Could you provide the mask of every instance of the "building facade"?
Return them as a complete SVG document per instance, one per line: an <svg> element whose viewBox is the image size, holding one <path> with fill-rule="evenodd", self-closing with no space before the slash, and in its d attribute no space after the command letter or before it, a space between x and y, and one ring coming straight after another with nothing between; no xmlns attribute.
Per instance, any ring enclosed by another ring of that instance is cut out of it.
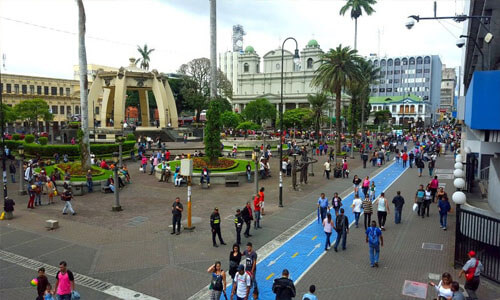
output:
<svg viewBox="0 0 500 300"><path fill-rule="evenodd" d="M454 105L455 90L457 81L456 73L454 68L446 68L446 65L443 65L442 76L441 88L440 103L439 109L441 113L448 113L452 112Z"/></svg>
<svg viewBox="0 0 500 300"><path fill-rule="evenodd" d="M412 94L429 103L430 113L430 120L433 122L437 120L440 97L442 70L442 64L438 55L419 55L417 56L387 57L367 57L373 64L373 65L380 68L380 78L377 84L371 85L371 96L376 97L383 97L400 96Z"/></svg>
<svg viewBox="0 0 500 300"><path fill-rule="evenodd" d="M426 101L423 101L421 98L414 95L409 95L409 96L371 97L369 101L371 108L371 113L378 111L387 110L391 112L393 125L400 125L419 124L411 126L421 126L430 124L431 120L430 104Z"/></svg>
<svg viewBox="0 0 500 300"><path fill-rule="evenodd" d="M49 132L50 127L56 131L71 120L71 116L80 114L79 82L75 80L62 79L42 77L8 74L2 74L2 80L0 87L3 99L3 103L12 107L25 100L40 98L47 102L54 117L51 122L44 122L40 120L38 126L37 131L43 132L44 131ZM29 127L19 119L15 124L11 124L11 130L20 132Z"/></svg>

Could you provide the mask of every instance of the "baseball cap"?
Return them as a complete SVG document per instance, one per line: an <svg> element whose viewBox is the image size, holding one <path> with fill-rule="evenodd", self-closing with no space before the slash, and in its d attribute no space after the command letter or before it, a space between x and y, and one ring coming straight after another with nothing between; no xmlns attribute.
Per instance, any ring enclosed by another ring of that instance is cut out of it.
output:
<svg viewBox="0 0 500 300"><path fill-rule="evenodd" d="M244 267L241 263L238 267L238 271L244 270Z"/></svg>
<svg viewBox="0 0 500 300"><path fill-rule="evenodd" d="M475 257L476 256L476 252L472 250L468 252L468 255L472 257Z"/></svg>

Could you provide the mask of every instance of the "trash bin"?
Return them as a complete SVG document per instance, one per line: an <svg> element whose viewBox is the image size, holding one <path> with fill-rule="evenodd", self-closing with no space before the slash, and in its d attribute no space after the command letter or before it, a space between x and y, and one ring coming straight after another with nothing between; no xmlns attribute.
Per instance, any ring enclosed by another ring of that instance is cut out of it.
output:
<svg viewBox="0 0 500 300"><path fill-rule="evenodd" d="M80 183L80 182L78 183L72 183L72 189L73 195L77 196L81 196L84 195L84 186L87 184L83 183Z"/></svg>

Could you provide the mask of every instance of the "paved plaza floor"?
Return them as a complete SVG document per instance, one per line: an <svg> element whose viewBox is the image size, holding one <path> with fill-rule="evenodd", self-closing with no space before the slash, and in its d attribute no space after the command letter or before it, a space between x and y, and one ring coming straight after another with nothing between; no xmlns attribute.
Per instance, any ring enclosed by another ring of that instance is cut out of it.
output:
<svg viewBox="0 0 500 300"><path fill-rule="evenodd" d="M222 261L223 268L227 270L229 253L235 238L233 216L236 208L242 208L255 192L255 184L246 182L235 188L213 185L207 190L195 184L193 188L193 219L196 229L192 232L183 231L181 235L170 235L171 214L170 209L175 197L179 196L186 209L187 187L175 188L172 183L160 183L151 175L139 173L138 163L128 163L133 182L119 192L123 212L111 212L114 194L94 193L75 198L73 205L78 215L61 215L63 203L59 200L53 205L44 205L33 210L26 209L27 196L17 196L18 184L9 184L9 192L16 201L15 219L0 222L0 299L33 299L37 291L28 282L37 275L35 270L42 264L56 267L61 260L67 260L69 269L83 276L76 282L83 299L185 299L202 295L211 279L206 269L217 260ZM453 269L454 213L449 216L449 231L440 230L436 205L432 205L430 218L420 219L410 210L417 184L429 182L429 176L417 177L417 169L410 169L402 173L388 189L386 194L391 201L397 190L401 190L406 202L402 224L395 226L393 213L389 214L384 238L385 244L381 251L380 269L369 268L368 250L361 227L351 229L347 243L347 250L336 253L331 251L310 261L304 260L300 254L290 253L281 256L279 265L292 270L292 279L297 280L297 290L301 297L310 284L316 284L319 299L406 299L401 293L405 279L427 283L430 275L448 271L456 278L457 272ZM316 201L322 191L330 198L334 191L346 196L352 191L352 175L373 176L390 166L361 168L359 156L350 161L351 175L349 179L325 180L322 165L327 157L323 155L314 169L316 177L309 177L309 184L301 186L300 192L291 189L291 178L286 177L284 184L284 208L278 208L278 192L277 159L271 161L272 177L260 182L266 190L265 215L262 221L263 228L252 232L250 239L242 238L243 245L250 240L264 262L264 255L275 261L284 244L310 223L311 216L316 213ZM209 218L214 207L219 207L222 219L222 234L228 246L212 247ZM499 287L484 280L479 293L480 299L495 299L500 296ZM262 287L280 274L265 273L264 265L259 264L258 271L262 270ZM436 166L440 169L452 169L452 158L440 157ZM47 231L44 227L46 219L57 219L61 225L57 230ZM422 250L422 243L443 244L442 250ZM453 193L452 180L442 180L448 193ZM323 250L324 235L315 234L314 245L320 242ZM272 299L267 291L261 299ZM429 290L428 300L436 295ZM48 199L44 195L42 202L46 204ZM297 271L300 264L305 270Z"/></svg>

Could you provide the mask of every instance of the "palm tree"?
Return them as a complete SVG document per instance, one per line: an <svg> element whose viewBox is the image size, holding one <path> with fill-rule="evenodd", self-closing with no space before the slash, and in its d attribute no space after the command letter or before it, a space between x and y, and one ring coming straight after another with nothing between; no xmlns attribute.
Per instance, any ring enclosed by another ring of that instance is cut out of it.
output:
<svg viewBox="0 0 500 300"><path fill-rule="evenodd" d="M311 108L314 118L313 116L314 121L317 140L318 144L320 142L319 141L320 122L325 110L329 109L329 100L326 94L322 93L319 93L315 95L308 95L307 98L308 101L311 106Z"/></svg>
<svg viewBox="0 0 500 300"><path fill-rule="evenodd" d="M140 53L141 57L141 58L136 59L136 63L139 63L140 61L140 68L147 70L149 69L150 55L155 49L148 49L148 48L147 44L143 44L145 45L141 48L140 46L137 46L137 51Z"/></svg>
<svg viewBox="0 0 500 300"><path fill-rule="evenodd" d="M315 75L311 83L312 85L321 87L323 91L328 91L335 95L335 110L337 135L340 135L341 131L341 122L340 118L341 112L341 103L342 89L344 89L350 81L357 80L361 78L358 67L358 62L360 58L357 54L357 50L353 50L349 47L343 47L340 45L335 49L331 49L326 53L321 56L320 60L321 66L315 71ZM336 138L336 153L340 153L340 139Z"/></svg>
<svg viewBox="0 0 500 300"><path fill-rule="evenodd" d="M360 91L359 98L361 102L361 130L363 141L365 141L366 136L364 130L365 117L365 113L366 107L370 97L370 85L375 84L378 80L380 78L379 74L380 68L376 67L370 62L368 60L362 59L359 63L359 68L362 78L362 88Z"/></svg>
<svg viewBox="0 0 500 300"><path fill-rule="evenodd" d="M356 51L357 47L357 19L362 15L363 11L368 15L372 15L371 14L376 11L371 7L377 3L377 0L347 0L347 3L342 7L340 11L340 15L344 15L350 9L351 14L351 18L355 19L355 29L354 48Z"/></svg>
<svg viewBox="0 0 500 300"><path fill-rule="evenodd" d="M86 24L86 18L85 11L82 0L77 0L79 15L79 57L80 79L80 90L81 122L81 128L78 135L81 152L81 160L82 170L88 170L91 168L89 135L88 126L88 87L87 64L85 40Z"/></svg>

